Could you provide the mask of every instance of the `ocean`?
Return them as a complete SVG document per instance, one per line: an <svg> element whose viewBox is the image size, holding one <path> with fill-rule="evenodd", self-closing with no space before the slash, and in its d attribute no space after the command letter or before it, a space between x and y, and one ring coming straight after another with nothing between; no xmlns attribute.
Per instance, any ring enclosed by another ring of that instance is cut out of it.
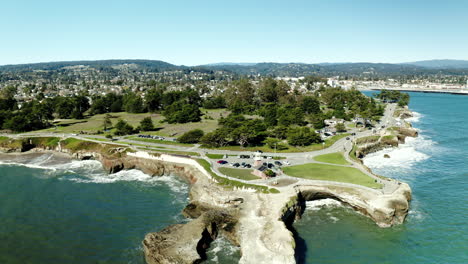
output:
<svg viewBox="0 0 468 264"><path fill-rule="evenodd" d="M468 263L468 96L421 93L411 93L410 109L416 113L410 120L421 135L417 138L409 138L406 143L395 149L388 149L369 155L364 159L364 163L377 173L406 182L412 187L413 197L409 214L404 224L386 229L379 228L369 219L332 201L310 202L302 219L294 224L303 243L300 243L302 263L318 263L322 264L341 263L373 263L426 264L435 263L457 264ZM390 159L383 158L383 154L390 154Z"/></svg>
<svg viewBox="0 0 468 264"><path fill-rule="evenodd" d="M188 221L181 216L181 211L188 201L188 185L175 175L153 178L136 170L123 171L108 176L97 161L71 161L49 154L21 156L23 166L0 155L0 259L0 263L144 263L141 241L146 233L160 230L168 225ZM437 94L411 93L410 107L416 114L410 121L420 132L420 137L413 139L395 149L389 149L369 155L363 162L377 173L409 183L413 191L413 198L410 212L404 225L384 229L377 227L371 220L332 200L309 202L304 217L293 225L299 235L298 243L300 263L447 263L454 264L468 263L468 96ZM225 238L214 242L208 253L208 263L236 264L240 256L239 250L229 244ZM391 159L384 159L383 154L389 154Z"/></svg>

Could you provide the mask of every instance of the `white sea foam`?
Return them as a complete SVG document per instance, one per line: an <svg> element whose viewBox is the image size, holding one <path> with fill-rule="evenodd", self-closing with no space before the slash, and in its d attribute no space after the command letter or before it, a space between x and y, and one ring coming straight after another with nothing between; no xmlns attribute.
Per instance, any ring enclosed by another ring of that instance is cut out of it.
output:
<svg viewBox="0 0 468 264"><path fill-rule="evenodd" d="M306 204L306 209L308 210L317 211L323 208L329 208L338 207L342 207L343 205L342 203L336 200L329 198L325 199L323 199L311 201L307 201Z"/></svg>
<svg viewBox="0 0 468 264"><path fill-rule="evenodd" d="M239 252L239 248L233 245L224 237L220 237L211 243L210 248L207 253L214 256L210 260L209 258L209 263L220 263L219 260L219 254L221 251L223 255L232 256L237 253Z"/></svg>
<svg viewBox="0 0 468 264"><path fill-rule="evenodd" d="M62 165L61 169L81 175L78 177L63 176L61 179L82 183L94 183L105 184L118 182L122 181L127 182L139 182L144 183L148 186L159 186L162 184L167 185L173 192L182 193L186 193L188 190L188 184L181 181L176 178L177 176L166 175L153 177L140 171L135 169L129 170L125 170L112 174L108 174L103 171L101 163L97 161L88 160L90 161L74 161L65 165Z"/></svg>
<svg viewBox="0 0 468 264"><path fill-rule="evenodd" d="M417 163L427 159L430 157L427 153L430 153L432 148L435 144L435 142L421 135L415 138L407 137L405 144L398 145L400 147L386 149L367 155L363 160L365 165L372 169L391 168L396 168L407 169L412 167ZM384 158L385 153L391 157L389 158Z"/></svg>
<svg viewBox="0 0 468 264"><path fill-rule="evenodd" d="M404 120L412 123L416 123L420 121L420 120L424 115L421 114L417 112L411 112L413 113L413 117L411 117Z"/></svg>

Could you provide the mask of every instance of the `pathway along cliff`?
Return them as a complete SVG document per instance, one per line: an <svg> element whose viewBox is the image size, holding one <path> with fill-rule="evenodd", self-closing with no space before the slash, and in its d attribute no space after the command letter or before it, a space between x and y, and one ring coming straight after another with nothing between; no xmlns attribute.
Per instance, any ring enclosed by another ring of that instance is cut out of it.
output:
<svg viewBox="0 0 468 264"><path fill-rule="evenodd" d="M51 150L69 154L78 159L99 159L110 174L126 169L139 169L148 174L155 176L175 174L185 178L191 184L190 195L190 203L183 211L184 215L193 219L185 224L172 225L158 232L147 234L143 241L146 263L199 263L206 258L206 250L212 241L221 235L240 247L242 256L239 263L296 263L294 235L289 228L293 221L301 216L305 208L306 201L330 198L340 201L372 219L379 227L387 227L403 223L408 212L411 190L407 184L398 182L391 191L372 189L357 185L323 181L281 179L276 186L262 186L266 192L259 192L249 186L242 188L223 182L209 167L205 167L195 160L187 157L153 154L135 150L116 145L77 140L72 138L63 140L56 138L25 138L19 139L2 140L0 148L4 152L18 152ZM267 192L275 188L277 193Z"/></svg>

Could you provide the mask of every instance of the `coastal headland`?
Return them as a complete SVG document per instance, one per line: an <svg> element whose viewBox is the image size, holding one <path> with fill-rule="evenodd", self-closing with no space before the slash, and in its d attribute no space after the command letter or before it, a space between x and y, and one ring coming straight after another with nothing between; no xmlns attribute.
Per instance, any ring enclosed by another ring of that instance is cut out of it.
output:
<svg viewBox="0 0 468 264"><path fill-rule="evenodd" d="M352 183L327 180L319 180L282 175L274 179L249 181L233 178L219 172L207 157L194 157L156 153L128 145L84 140L71 137L37 137L23 136L12 138L3 138L0 144L0 151L10 153L54 151L71 155L74 159L97 159L110 174L126 169L138 169L152 176L158 176L172 174L180 176L191 184L190 195L190 202L183 211L184 215L192 220L184 224L172 225L158 232L147 234L143 241L146 263L197 263L206 258L205 253L211 242L220 236L224 236L235 245L239 246L242 256L239 263L296 263L295 240L291 224L302 215L307 201L329 198L337 200L371 219L380 227L388 227L403 223L408 212L411 198L411 188L406 184L374 174L360 162L360 158L384 148L397 146L409 136L417 136L417 131L411 127L410 123L404 121L400 127L391 126L378 131L365 131L354 137L352 141L343 138L328 148L320 151L306 153L312 158L320 154L336 152L336 149L343 149L343 156L351 166L371 177L379 187L370 187ZM407 108L389 110L389 116L384 117L386 123L395 118L402 120L413 115ZM293 161L293 155L305 155L295 153L288 156Z"/></svg>

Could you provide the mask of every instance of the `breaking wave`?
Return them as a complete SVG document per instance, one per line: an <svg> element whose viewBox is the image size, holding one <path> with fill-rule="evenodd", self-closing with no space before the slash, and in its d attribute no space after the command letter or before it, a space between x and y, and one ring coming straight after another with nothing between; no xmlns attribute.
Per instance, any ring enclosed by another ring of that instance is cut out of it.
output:
<svg viewBox="0 0 468 264"><path fill-rule="evenodd" d="M412 117L405 119L407 121L411 123L415 123L419 122L422 117L424 117L424 115L420 113L416 112L413 111L412 114L413 112L413 117Z"/></svg>
<svg viewBox="0 0 468 264"><path fill-rule="evenodd" d="M306 210L317 211L324 208L331 208L342 207L344 206L341 202L334 199L328 198L324 199L323 199L311 201L306 201Z"/></svg>
<svg viewBox="0 0 468 264"><path fill-rule="evenodd" d="M99 161L91 160L66 160L66 162L57 161L55 154L41 154L32 156L17 156L9 158L8 156L4 159L0 161L0 165L13 166L21 166L36 169L44 170L43 174L47 177L56 177L61 180L67 180L82 183L94 183L103 184L119 182L137 182L148 187L166 185L174 192L179 193L188 193L188 184L177 178L179 176L171 175L153 177L138 170L125 170L112 174L107 174Z"/></svg>
<svg viewBox="0 0 468 264"><path fill-rule="evenodd" d="M209 250L207 251L208 259L206 263L212 264L217 263L233 263L238 262L240 255L240 248L233 245L224 237L220 237L211 243Z"/></svg>
<svg viewBox="0 0 468 264"><path fill-rule="evenodd" d="M424 136L420 135L415 138L407 137L405 144L401 144L396 148L392 148L386 149L367 155L363 160L365 165L372 169L395 168L404 169L402 170L409 169L417 163L428 159L434 148L435 142L429 139L426 139ZM391 158L384 158L384 155L387 155Z"/></svg>

